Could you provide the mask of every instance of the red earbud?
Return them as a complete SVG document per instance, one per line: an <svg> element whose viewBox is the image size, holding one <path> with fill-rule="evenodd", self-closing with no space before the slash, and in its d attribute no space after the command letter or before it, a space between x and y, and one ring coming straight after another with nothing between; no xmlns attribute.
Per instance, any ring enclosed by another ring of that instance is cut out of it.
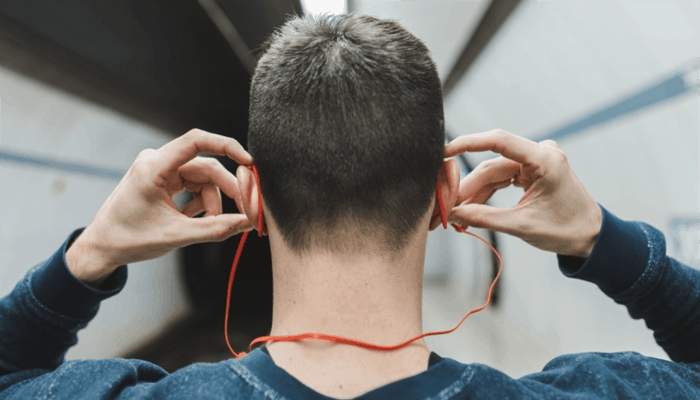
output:
<svg viewBox="0 0 700 400"><path fill-rule="evenodd" d="M265 228L263 208L262 195L259 177L257 169L255 165L252 165L252 170L255 177L258 195L258 218L257 229L259 237L263 236L263 232Z"/></svg>
<svg viewBox="0 0 700 400"><path fill-rule="evenodd" d="M440 210L440 214L443 227L447 230L447 220L446 215L445 208L442 196L442 192L440 182L438 178L437 183L436 195Z"/></svg>

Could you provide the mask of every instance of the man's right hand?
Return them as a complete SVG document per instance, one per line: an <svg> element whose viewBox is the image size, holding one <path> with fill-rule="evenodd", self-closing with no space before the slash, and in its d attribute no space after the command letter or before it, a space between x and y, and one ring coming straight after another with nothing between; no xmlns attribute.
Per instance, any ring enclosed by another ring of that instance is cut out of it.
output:
<svg viewBox="0 0 700 400"><path fill-rule="evenodd" d="M460 182L458 201L447 219L466 228L470 226L503 232L515 236L540 249L560 254L587 258L593 249L602 225L602 211L569 166L566 156L553 140L547 140L537 143L502 130L494 130L486 132L462 136L446 145L444 158L449 158L464 152L493 151L503 156L481 163ZM524 189L525 193L516 206L505 208L492 207L483 204L498 190L511 184Z"/></svg>

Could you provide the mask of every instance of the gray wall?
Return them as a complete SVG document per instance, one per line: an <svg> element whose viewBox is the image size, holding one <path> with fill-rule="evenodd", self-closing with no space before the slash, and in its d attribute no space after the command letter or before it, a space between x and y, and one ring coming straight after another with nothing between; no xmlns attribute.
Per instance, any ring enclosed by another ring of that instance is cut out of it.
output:
<svg viewBox="0 0 700 400"><path fill-rule="evenodd" d="M26 78L14 72L0 68L0 151L29 156L35 159L74 163L125 173L141 149L159 147L175 137L170 133L162 132ZM88 225L100 207L118 183L117 179L74 173L8 161L0 158L0 296L6 295L31 267L45 260L54 253L73 230ZM184 295L175 252L155 260L129 265L129 279L122 293L102 303L98 316L79 336L79 344L68 351L67 358L95 358L116 356L151 337L164 324L184 316L189 310ZM182 207L183 196L178 194L175 201Z"/></svg>
<svg viewBox="0 0 700 400"><path fill-rule="evenodd" d="M666 2L522 2L446 102L446 126L451 133L459 135L501 128L533 139L594 109L624 97L698 57L699 2ZM432 350L461 361L485 363L516 377L541 369L549 360L561 354L589 351L633 351L667 360L666 356L642 321L632 321L625 309L604 296L594 285L566 278L559 272L555 255L537 250L511 236L499 235L504 263L502 304L499 310L487 309L468 318L460 329L450 335L427 338ZM700 119L697 89L691 93L628 117L583 132L559 142L577 176L598 202L623 219L644 221L663 231L668 241L669 254L697 267L699 243L698 234ZM424 301L424 330L450 329L469 310L483 304L490 281L489 249L477 239L448 230L430 233ZM430 47L443 79L489 2L403 2L354 1L355 11L398 20ZM494 195L492 205L504 207L516 205L523 190L511 187ZM493 152L467 154L473 164L495 156ZM675 218L681 218L688 226L678 236L672 225ZM679 252L670 241L677 236L687 244ZM484 238L484 231L474 230ZM447 273L447 280L437 278Z"/></svg>

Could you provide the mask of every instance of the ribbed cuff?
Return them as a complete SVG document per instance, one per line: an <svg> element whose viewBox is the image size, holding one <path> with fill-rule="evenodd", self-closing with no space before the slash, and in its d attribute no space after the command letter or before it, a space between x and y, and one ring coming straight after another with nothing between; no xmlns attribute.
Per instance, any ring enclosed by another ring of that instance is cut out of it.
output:
<svg viewBox="0 0 700 400"><path fill-rule="evenodd" d="M99 289L95 289L83 283L72 274L67 266L65 256L67 249L85 228L81 228L74 231L63 244L46 262L43 266L34 271L31 277L31 289L37 299L47 308L59 314L78 319L92 318L95 314L101 301L119 293L125 285L127 278L127 265L119 266L104 282Z"/></svg>
<svg viewBox="0 0 700 400"><path fill-rule="evenodd" d="M565 276L591 282L597 285L606 294L610 296L620 293L629 288L644 272L648 264L649 252L649 245L646 234L637 222L630 222L621 220L601 206L603 216L600 234L588 259L557 254L560 269Z"/></svg>

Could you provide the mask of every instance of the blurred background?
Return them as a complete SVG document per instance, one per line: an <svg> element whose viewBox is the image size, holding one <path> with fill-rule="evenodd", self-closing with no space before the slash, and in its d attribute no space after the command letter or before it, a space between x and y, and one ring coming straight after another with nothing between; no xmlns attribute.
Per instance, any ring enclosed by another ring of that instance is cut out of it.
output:
<svg viewBox="0 0 700 400"><path fill-rule="evenodd" d="M8 294L29 268L47 259L75 229L88 225L142 148L157 148L194 127L233 137L246 145L249 82L264 39L291 14L357 12L396 20L429 46L444 84L447 137L500 128L535 140L554 139L566 153L573 169L595 200L622 219L645 221L665 233L669 255L700 269L700 198L699 194L700 112L698 81L700 1L542 2L508 0L474 1L190 0L100 1L0 0L0 297ZM556 255L539 251L510 236L474 229L498 248L505 266L494 305L468 319L456 333L427 339L430 348L445 357L490 365L516 378L539 370L552 358L563 353L633 351L668 360L642 321L636 321L592 284L567 279L558 271ZM121 294L104 302L96 319L79 336L79 344L69 351L66 358L136 357L152 361L171 371L198 361L213 362L230 357L222 334L227 279L239 237L222 242L190 246L155 260L130 265L128 283ZM424 287L424 330L451 328L467 310L482 305L498 264L489 249L480 241L449 229L430 233ZM252 235L242 257L233 290L230 333L234 349L243 350L253 338L268 333L271 315L271 277L268 239ZM523 190L512 188L498 192L488 204L505 207L517 204ZM459 159L463 176L494 153L470 153ZM236 212L235 204L224 196L224 212ZM187 191L176 197L179 207L188 201ZM237 165L220 157L233 172Z"/></svg>

